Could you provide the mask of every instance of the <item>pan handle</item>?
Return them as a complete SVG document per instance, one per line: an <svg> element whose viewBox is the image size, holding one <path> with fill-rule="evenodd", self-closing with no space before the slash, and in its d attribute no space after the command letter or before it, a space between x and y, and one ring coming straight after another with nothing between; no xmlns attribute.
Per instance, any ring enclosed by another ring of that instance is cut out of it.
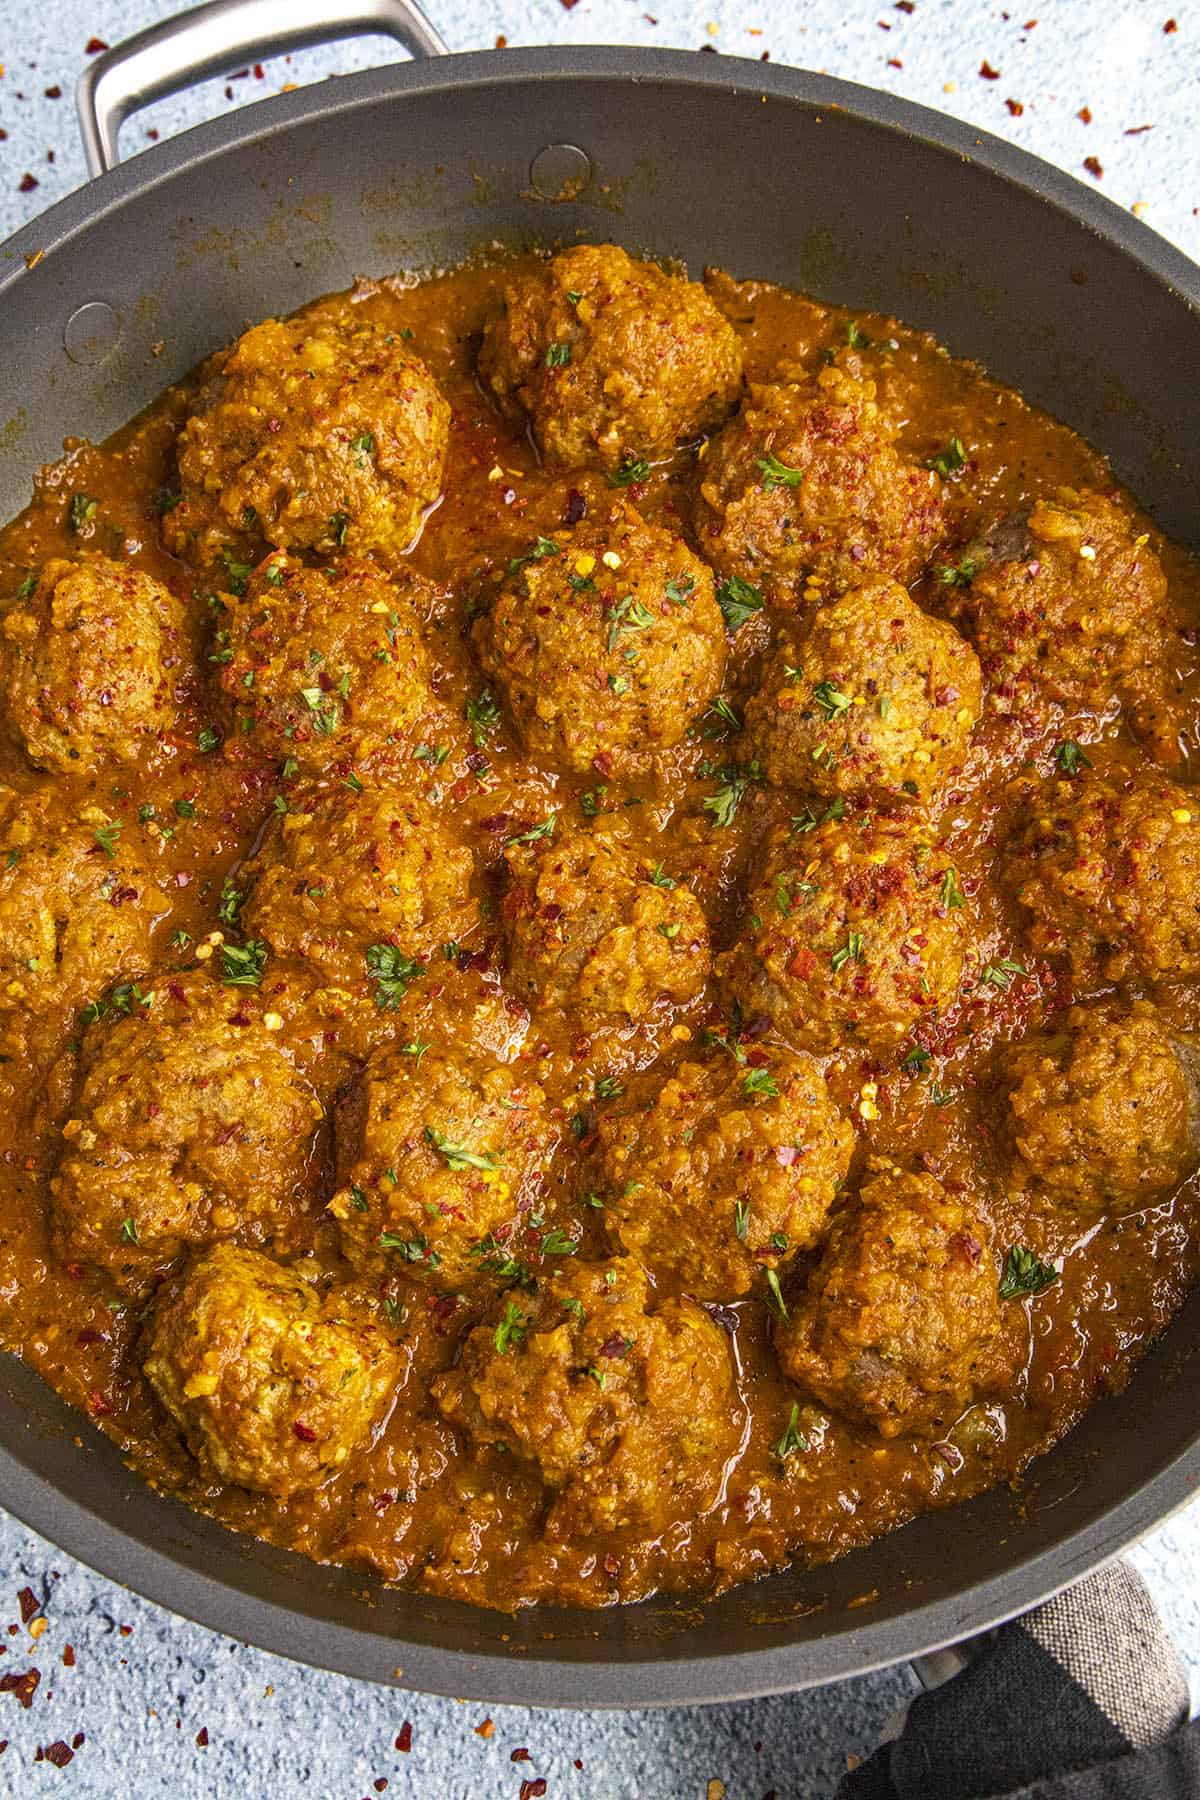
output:
<svg viewBox="0 0 1200 1800"><path fill-rule="evenodd" d="M151 102L250 61L353 36L379 32L397 39L416 59L448 53L448 46L413 0L211 0L205 4L156 24L100 55L82 74L77 85L77 106L86 159L91 175L101 174L118 162L118 135L124 119Z"/></svg>

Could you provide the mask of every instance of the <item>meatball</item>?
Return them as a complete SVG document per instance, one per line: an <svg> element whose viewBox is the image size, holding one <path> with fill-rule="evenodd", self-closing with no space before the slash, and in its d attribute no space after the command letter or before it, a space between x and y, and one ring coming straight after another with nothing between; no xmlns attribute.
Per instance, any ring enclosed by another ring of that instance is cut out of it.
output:
<svg viewBox="0 0 1200 1800"><path fill-rule="evenodd" d="M410 1044L377 1051L343 1105L338 1118L339 1187L328 1207L338 1223L342 1251L358 1272L373 1276L403 1265L413 1275L432 1275L438 1283L455 1288L480 1269L479 1247L498 1233L501 1239L537 1195L555 1141L542 1090L512 1068L461 1047L419 1050Z"/></svg>
<svg viewBox="0 0 1200 1800"><path fill-rule="evenodd" d="M684 1064L662 1086L652 1106L603 1123L606 1225L619 1247L703 1300L732 1300L748 1293L765 1270L778 1270L817 1242L853 1151L853 1132L834 1107L815 1061L781 1051L758 1051L755 1063Z"/></svg>
<svg viewBox="0 0 1200 1800"><path fill-rule="evenodd" d="M149 962L152 934L171 904L121 827L99 808L64 812L49 789L28 796L0 786L0 1038L5 1054L19 1055L27 1030L38 1021L67 1015L87 999L98 1002L119 976L138 976Z"/></svg>
<svg viewBox="0 0 1200 1800"><path fill-rule="evenodd" d="M485 327L478 367L483 384L510 417L527 419L548 462L570 468L594 461L613 471L624 461L670 456L679 441L696 437L717 425L738 399L743 354L737 335L700 285L669 275L653 264L634 260L614 244L573 248L508 283L501 308Z"/></svg>
<svg viewBox="0 0 1200 1800"><path fill-rule="evenodd" d="M966 947L965 899L947 857L906 817L869 812L846 818L829 817L807 830L780 826L769 839L765 867L749 903L750 931L726 962L726 972L746 1014L764 1011L797 1046L819 1052L861 1046L877 1052L891 1048L922 1019L949 1005L959 989Z"/></svg>
<svg viewBox="0 0 1200 1800"><path fill-rule="evenodd" d="M273 820L261 850L245 871L250 891L240 911L245 931L266 940L278 953L297 957L316 966L328 980L346 984L362 976L382 951L398 949L409 959L427 958L436 946L461 936L476 917L470 894L473 854L440 817L423 804L387 791L338 789L306 795Z"/></svg>
<svg viewBox="0 0 1200 1800"><path fill-rule="evenodd" d="M1005 1063L1016 1178L1081 1211L1129 1210L1150 1204L1179 1185L1198 1165L1195 1079L1153 1007L1136 1002L1131 1011L1075 1008L1067 1016L1061 1031L1028 1039L1008 1052Z"/></svg>
<svg viewBox="0 0 1200 1800"><path fill-rule="evenodd" d="M1156 983L1194 980L1200 973L1200 805L1193 796L1156 771L1145 769L1131 774L1086 773L1075 779L1054 781L1034 791L1028 805L1028 820L1012 839L1008 868L1019 900L1033 917L1027 936L1037 953L1067 959L1078 986L1117 981L1136 974Z"/></svg>
<svg viewBox="0 0 1200 1800"><path fill-rule="evenodd" d="M554 1007L594 1022L603 1018L644 1019L663 998L681 1006L696 997L704 987L711 965L707 923L695 894L635 851L618 825L568 830L533 844L513 844L506 853L510 877L502 908L510 951L510 985L529 1005Z"/></svg>
<svg viewBox="0 0 1200 1800"><path fill-rule="evenodd" d="M977 1396L995 1385L1004 1372L997 1270L983 1224L966 1203L949 1195L932 1177L891 1171L878 1175L836 1219L826 1249L802 1296L774 1336L781 1367L790 1379L831 1410L874 1428L884 1437L943 1435Z"/></svg>
<svg viewBox="0 0 1200 1800"><path fill-rule="evenodd" d="M709 572L677 537L646 523L628 506L617 502L606 518L585 523L563 540L539 539L533 553L512 563L490 613L478 620L473 632L481 660L505 698L526 750L574 772L634 770L647 766L655 752L675 746L721 685L725 655L724 627Z"/></svg>
<svg viewBox="0 0 1200 1800"><path fill-rule="evenodd" d="M787 608L837 593L865 572L881 572L908 583L921 571L942 531L942 499L939 475L908 460L895 446L897 427L875 402L875 383L837 362L812 377L796 367L784 368L775 382L752 385L740 412L713 441L701 463L694 521L700 552L723 576L740 578L760 588L770 603Z"/></svg>
<svg viewBox="0 0 1200 1800"><path fill-rule="evenodd" d="M165 587L131 565L100 557L81 562L48 560L28 595L23 589L0 623L0 665L10 723L32 764L55 773L90 775L111 764L144 764L160 753L176 719L176 688L182 680L185 651L182 607Z"/></svg>
<svg viewBox="0 0 1200 1800"><path fill-rule="evenodd" d="M281 1500L322 1485L367 1444L402 1375L402 1358L359 1295L335 1289L323 1296L303 1264L287 1267L256 1251L220 1244L192 1261L185 1275L157 1299L143 1371L160 1401L179 1426L207 1478L260 1491Z"/></svg>
<svg viewBox="0 0 1200 1800"><path fill-rule="evenodd" d="M232 743L249 738L254 751L290 759L311 774L368 762L388 745L411 755L422 739L435 738L446 719L431 690L429 664L418 626L418 610L429 605L429 591L419 576L407 571L390 581L370 564L355 562L315 571L275 554L256 569L242 598L229 598L215 637L213 655L230 714Z"/></svg>
<svg viewBox="0 0 1200 1800"><path fill-rule="evenodd" d="M574 1263L540 1282L536 1295L510 1295L498 1303L494 1317L468 1334L459 1366L434 1380L433 1395L443 1414L481 1446L500 1445L534 1465L555 1497L546 1523L550 1539L629 1528L652 1534L712 1506L720 1490L726 1461L736 1450L739 1430L730 1354L722 1331L703 1310L688 1300L668 1300L652 1311L649 1284L643 1268L630 1258Z"/></svg>
<svg viewBox="0 0 1200 1800"><path fill-rule="evenodd" d="M136 1296L160 1277L184 1248L226 1238L290 1248L297 1228L288 1212L306 1197L321 1105L267 1021L247 1010L241 991L195 976L166 980L147 990L125 1017L103 1017L84 1034L80 1076L71 1116L63 1128L63 1151L51 1185L54 1246L65 1261L90 1264L107 1273L120 1291Z"/></svg>
<svg viewBox="0 0 1200 1800"><path fill-rule="evenodd" d="M1051 499L1038 500L1029 514L1011 517L970 548L962 563L943 572L948 611L977 646L995 710L1010 716L1036 712L1038 702L1048 700L1070 709L1107 710L1120 687L1159 654L1156 647L1166 633L1166 579L1145 533L1137 534L1126 513L1100 494L1063 488Z"/></svg>
<svg viewBox="0 0 1200 1800"><path fill-rule="evenodd" d="M824 795L892 799L908 796L933 805L963 766L971 731L979 716L981 687L978 659L952 627L919 611L900 584L884 577L867 579L815 614L805 629L783 637L769 661L759 690L747 708L746 727L771 780Z"/></svg>
<svg viewBox="0 0 1200 1800"><path fill-rule="evenodd" d="M374 552L393 560L411 543L425 510L439 494L448 438L450 409L427 368L394 333L362 314L350 319L344 312L333 318L310 313L286 320L268 319L249 329L225 354L208 389L180 433L177 447L180 499L163 517L163 536L172 552L204 565L248 532L281 549L310 550L324 557Z"/></svg>

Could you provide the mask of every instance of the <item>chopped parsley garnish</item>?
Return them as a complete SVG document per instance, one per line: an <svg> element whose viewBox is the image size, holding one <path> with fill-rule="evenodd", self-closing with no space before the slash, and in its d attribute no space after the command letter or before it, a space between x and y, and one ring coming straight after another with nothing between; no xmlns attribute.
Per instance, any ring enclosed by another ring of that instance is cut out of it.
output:
<svg viewBox="0 0 1200 1800"><path fill-rule="evenodd" d="M224 567L227 587L236 596L240 597L244 595L248 579L252 571L252 564L237 561L227 548L221 551L221 560Z"/></svg>
<svg viewBox="0 0 1200 1800"><path fill-rule="evenodd" d="M676 885L675 879L664 874L663 863L656 864L649 877L650 884L664 890L673 890Z"/></svg>
<svg viewBox="0 0 1200 1800"><path fill-rule="evenodd" d="M198 735L197 744L200 751L205 754L209 754L215 751L219 746L221 741L219 733L211 727L203 727Z"/></svg>
<svg viewBox="0 0 1200 1800"><path fill-rule="evenodd" d="M1052 1265L1042 1262L1028 1246L1012 1245L1007 1252L999 1284L999 1297L1004 1300L1037 1294L1050 1286L1058 1279L1060 1271Z"/></svg>
<svg viewBox="0 0 1200 1800"><path fill-rule="evenodd" d="M623 630L645 630L655 624L655 617L646 606L631 594L626 594L614 607L609 616L610 620L606 646L608 653L613 651Z"/></svg>
<svg viewBox="0 0 1200 1800"><path fill-rule="evenodd" d="M830 961L832 969L836 975L848 962L860 962L864 960L861 933L850 932L844 945L831 954Z"/></svg>
<svg viewBox="0 0 1200 1800"><path fill-rule="evenodd" d="M845 813L845 801L839 795L819 818L810 806L806 806L804 812L791 818L791 828L794 833L806 833L814 829L820 824L830 821L842 820Z"/></svg>
<svg viewBox="0 0 1200 1800"><path fill-rule="evenodd" d="M380 1010L393 1011L398 1009L412 981L424 974L424 964L407 956L393 945L386 943L377 943L367 947L365 954L368 977L375 982L375 1005Z"/></svg>
<svg viewBox="0 0 1200 1800"><path fill-rule="evenodd" d="M94 832L94 842L111 860L115 855L117 842L123 829L123 822L119 820L111 820L96 828Z"/></svg>
<svg viewBox="0 0 1200 1800"><path fill-rule="evenodd" d="M221 922L235 928L239 921L239 913L246 894L235 886L231 877L227 876L223 882L217 908L217 915Z"/></svg>
<svg viewBox="0 0 1200 1800"><path fill-rule="evenodd" d="M849 347L860 350L869 348L872 341L868 335L863 332L856 321L852 319L847 321L846 332L846 342Z"/></svg>
<svg viewBox="0 0 1200 1800"><path fill-rule="evenodd" d="M539 537L530 551L509 561L507 572L511 575L517 573L519 569L528 563L560 554L560 546L552 540L544 537Z"/></svg>
<svg viewBox="0 0 1200 1800"><path fill-rule="evenodd" d="M176 508L182 501L182 494L165 488L159 488L155 496L154 502L156 510L160 516L164 516Z"/></svg>
<svg viewBox="0 0 1200 1800"><path fill-rule="evenodd" d="M449 755L449 750L448 746L423 743L417 746L413 753L415 759L434 769L441 767Z"/></svg>
<svg viewBox="0 0 1200 1800"><path fill-rule="evenodd" d="M749 1203L739 1199L735 1204L734 1211L734 1227L735 1235L738 1241L745 1242L748 1234L749 1216Z"/></svg>
<svg viewBox="0 0 1200 1800"><path fill-rule="evenodd" d="M900 1065L903 1070L915 1076L922 1074L932 1061L931 1052L917 1045L902 1060Z"/></svg>
<svg viewBox="0 0 1200 1800"><path fill-rule="evenodd" d="M194 941L191 933L182 928L177 928L172 932L171 943L172 947L179 950L187 949Z"/></svg>
<svg viewBox="0 0 1200 1800"><path fill-rule="evenodd" d="M505 1311L495 1328L494 1335L495 1348L499 1354L506 1354L515 1345L519 1345L525 1339L527 1328L527 1319L516 1303L511 1299L506 1302Z"/></svg>
<svg viewBox="0 0 1200 1800"><path fill-rule="evenodd" d="M716 827L723 828L731 825L738 808L752 785L763 781L763 772L757 760L745 765L733 764L718 772L721 778L721 785L703 801L703 810L710 814Z"/></svg>
<svg viewBox="0 0 1200 1800"><path fill-rule="evenodd" d="M776 1272L769 1268L766 1272L766 1280L768 1292L768 1303L783 1323L788 1321L789 1313Z"/></svg>
<svg viewBox="0 0 1200 1800"><path fill-rule="evenodd" d="M504 848L515 845L532 843L553 835L559 811L554 810L539 825L532 827L527 831L504 840Z"/></svg>
<svg viewBox="0 0 1200 1800"><path fill-rule="evenodd" d="M375 442L372 432L364 431L354 438L351 443L351 448L354 452L357 465L361 468L365 466L367 460L374 455L375 447Z"/></svg>
<svg viewBox="0 0 1200 1800"><path fill-rule="evenodd" d="M792 488L798 487L804 479L804 471L786 464L769 452L765 457L756 459L757 465L763 476L761 486L768 491L783 487Z"/></svg>
<svg viewBox="0 0 1200 1800"><path fill-rule="evenodd" d="M732 704L723 696L719 695L709 704L708 713L712 715L730 732L739 733L743 728L743 724ZM719 736L723 735L718 729L707 735Z"/></svg>
<svg viewBox="0 0 1200 1800"><path fill-rule="evenodd" d="M131 1217L126 1217L122 1222L120 1235L123 1242L138 1246L140 1241L135 1220Z"/></svg>
<svg viewBox="0 0 1200 1800"><path fill-rule="evenodd" d="M595 1083L595 1094L597 1099L603 1101L618 1098L624 1091L624 1085L617 1076L606 1075L597 1079Z"/></svg>
<svg viewBox="0 0 1200 1800"><path fill-rule="evenodd" d="M365 791L363 783L356 773L352 771L349 775L343 778L342 785L355 794L360 795Z"/></svg>
<svg viewBox="0 0 1200 1800"><path fill-rule="evenodd" d="M547 347L544 360L546 368L564 367L570 364L572 355L572 348L569 343L557 341Z"/></svg>
<svg viewBox="0 0 1200 1800"><path fill-rule="evenodd" d="M186 798L182 798L174 800L174 811L178 817L187 821L194 821L198 815L196 804L191 800Z"/></svg>
<svg viewBox="0 0 1200 1800"><path fill-rule="evenodd" d="M609 484L614 487L623 487L642 482L648 479L651 473L651 466L647 460L625 457L617 469L611 472L608 477Z"/></svg>
<svg viewBox="0 0 1200 1800"><path fill-rule="evenodd" d="M335 544L339 547L344 547L349 523L349 514L342 509L329 516L329 530Z"/></svg>
<svg viewBox="0 0 1200 1800"><path fill-rule="evenodd" d="M72 533L79 534L88 523L94 518L99 506L98 500L81 491L73 494L70 501L68 511L68 527Z"/></svg>
<svg viewBox="0 0 1200 1800"><path fill-rule="evenodd" d="M110 1016L117 1017L130 1016L137 1006L149 1011L154 999L154 991L143 994L135 983L124 982L115 986L104 996L85 1005L81 1011L80 1017L83 1024L91 1024Z"/></svg>
<svg viewBox="0 0 1200 1800"><path fill-rule="evenodd" d="M683 572L665 583L664 591L668 600L675 604L686 607L691 603L689 597L695 589L695 582L691 576Z"/></svg>
<svg viewBox="0 0 1200 1800"><path fill-rule="evenodd" d="M994 963L986 964L981 972L980 981L982 985L989 985L998 990L1006 992L1011 988L1016 977L1028 975L1027 968L1015 961L1006 958Z"/></svg>
<svg viewBox="0 0 1200 1800"><path fill-rule="evenodd" d="M501 709L492 691L485 688L477 697L467 701L465 709L466 719L471 728L472 736L476 748L483 748L488 736L497 729L501 721Z"/></svg>
<svg viewBox="0 0 1200 1800"><path fill-rule="evenodd" d="M243 947L225 944L220 947L221 969L221 978L226 985L251 987L260 987L268 953L268 945L261 940L249 939Z"/></svg>
<svg viewBox="0 0 1200 1800"><path fill-rule="evenodd" d="M557 1227L548 1231L543 1235L540 1246L543 1256L569 1256L577 1253L578 1245L566 1232Z"/></svg>
<svg viewBox="0 0 1200 1800"><path fill-rule="evenodd" d="M948 910L961 909L965 904L965 897L959 883L956 871L949 867L944 873L940 888L940 903Z"/></svg>
<svg viewBox="0 0 1200 1800"><path fill-rule="evenodd" d="M604 798L607 793L607 786L601 786L594 789L585 791L580 794L579 799L581 811L585 817L595 817L601 812Z"/></svg>
<svg viewBox="0 0 1200 1800"><path fill-rule="evenodd" d="M1091 760L1076 742L1068 739L1061 742L1056 746L1054 754L1058 768L1065 776L1072 777L1078 774L1081 767L1092 767Z"/></svg>
<svg viewBox="0 0 1200 1800"><path fill-rule="evenodd" d="M925 460L923 466L935 471L943 477L950 477L959 473L967 464L967 455L960 439L956 436L951 439L946 448L933 457Z"/></svg>
<svg viewBox="0 0 1200 1800"><path fill-rule="evenodd" d="M430 1047L430 1042L418 1039L413 1039L408 1042L399 1046L399 1054L412 1056L418 1064Z"/></svg>
<svg viewBox="0 0 1200 1800"><path fill-rule="evenodd" d="M808 1442L799 1429L799 1403L792 1403L786 1428L781 1436L772 1447L772 1454L781 1462L786 1462L790 1455L808 1450Z"/></svg>
<svg viewBox="0 0 1200 1800"><path fill-rule="evenodd" d="M828 719L831 719L850 709L853 703L851 699L841 691L829 680L824 680L813 687L813 697Z"/></svg>
<svg viewBox="0 0 1200 1800"><path fill-rule="evenodd" d="M397 1234L384 1232L380 1235L379 1242L381 1248L399 1253L403 1260L411 1264L423 1264L430 1268L436 1268L441 1262L440 1254L429 1247L427 1239L419 1234L407 1239Z"/></svg>
<svg viewBox="0 0 1200 1800"><path fill-rule="evenodd" d="M17 590L16 596L17 600L29 599L36 590L38 583L38 577L31 571L25 577Z"/></svg>
<svg viewBox="0 0 1200 1800"><path fill-rule="evenodd" d="M360 1186L351 1183L350 1190L350 1201L353 1208L358 1211L367 1211L369 1207L368 1195Z"/></svg>
<svg viewBox="0 0 1200 1800"><path fill-rule="evenodd" d="M748 1097L776 1098L779 1094L779 1089L775 1080L765 1068L753 1068L747 1072L742 1081L742 1093Z"/></svg>
<svg viewBox="0 0 1200 1800"><path fill-rule="evenodd" d="M723 580L717 587L717 597L727 629L736 633L752 615L762 610L764 602L761 591L743 578L735 575Z"/></svg>
<svg viewBox="0 0 1200 1800"><path fill-rule="evenodd" d="M978 563L974 558L964 557L957 565L941 565L937 571L939 583L948 586L968 586L978 571Z"/></svg>
<svg viewBox="0 0 1200 1800"><path fill-rule="evenodd" d="M498 1159L491 1154L473 1152L464 1145L454 1142L432 1126L425 1126L424 1140L443 1157L452 1172L463 1172L469 1169L493 1172L498 1166Z"/></svg>

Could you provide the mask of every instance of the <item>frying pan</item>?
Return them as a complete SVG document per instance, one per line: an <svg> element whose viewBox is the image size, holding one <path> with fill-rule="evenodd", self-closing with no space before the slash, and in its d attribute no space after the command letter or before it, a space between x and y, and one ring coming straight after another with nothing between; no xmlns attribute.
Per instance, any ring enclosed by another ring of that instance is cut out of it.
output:
<svg viewBox="0 0 1200 1800"><path fill-rule="evenodd" d="M1027 154L892 97L803 72L699 55L599 48L442 57L439 37L406 0L221 0L133 39L88 67L79 98L94 180L0 248L0 516L25 504L32 470L74 432L102 438L247 323L369 274L453 264L484 244L600 239L772 279L925 327L1097 443L1167 532L1197 547L1200 467L1200 271L1135 220ZM15 1359L0 1357L0 1500L21 1519L94 1567L206 1626L323 1667L445 1694L539 1705L634 1705L724 1700L812 1685L903 1659L978 1632L1066 1585L1160 1522L1200 1484L1200 1292L1118 1398L1101 1400L1021 1486L936 1514L825 1568L792 1570L704 1604L681 1598L602 1613L541 1609L511 1618L376 1584L234 1535L150 1490L126 1470L117 1451ZM367 30L391 32L420 60L267 100L113 167L121 118L152 97L282 49Z"/></svg>

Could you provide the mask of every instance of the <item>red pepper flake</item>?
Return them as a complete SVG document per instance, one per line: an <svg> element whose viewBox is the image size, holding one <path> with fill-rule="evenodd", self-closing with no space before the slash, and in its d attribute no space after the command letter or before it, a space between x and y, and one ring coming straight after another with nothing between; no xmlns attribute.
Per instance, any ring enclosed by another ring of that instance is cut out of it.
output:
<svg viewBox="0 0 1200 1800"><path fill-rule="evenodd" d="M56 84L45 88L44 95L47 99L56 100L62 96L62 87Z"/></svg>
<svg viewBox="0 0 1200 1800"><path fill-rule="evenodd" d="M387 1777L381 1777L374 1779L373 1786L376 1792L381 1793L386 1791L389 1785Z"/></svg>
<svg viewBox="0 0 1200 1800"><path fill-rule="evenodd" d="M0 1693L13 1693L24 1709L29 1710L32 1705L33 1698L41 1679L41 1671L34 1666L21 1673L9 1673L0 1678Z"/></svg>
<svg viewBox="0 0 1200 1800"><path fill-rule="evenodd" d="M474 1728L475 1734L486 1741L494 1737L495 1729L493 1721L489 1716Z"/></svg>
<svg viewBox="0 0 1200 1800"><path fill-rule="evenodd" d="M547 1778L536 1778L522 1781L519 1800L540 1800L547 1792Z"/></svg>
<svg viewBox="0 0 1200 1800"><path fill-rule="evenodd" d="M895 9L909 15L913 14L915 10L914 0L895 0Z"/></svg>
<svg viewBox="0 0 1200 1800"><path fill-rule="evenodd" d="M893 57L888 59L887 60L889 67L893 67L897 69L903 69L903 64L902 59Z"/></svg>
<svg viewBox="0 0 1200 1800"><path fill-rule="evenodd" d="M1126 128L1123 135L1132 136L1138 136L1150 131L1154 128L1152 124L1147 123L1133 128Z"/></svg>
<svg viewBox="0 0 1200 1800"><path fill-rule="evenodd" d="M1167 20L1163 26L1163 33L1166 35L1174 34L1178 28L1176 20L1172 17Z"/></svg>
<svg viewBox="0 0 1200 1800"><path fill-rule="evenodd" d="M17 189L22 193L28 193L37 189L40 184L36 178L28 171L22 176Z"/></svg>
<svg viewBox="0 0 1200 1800"><path fill-rule="evenodd" d="M412 1723L406 1719L403 1723L395 1740L395 1750L404 1753L410 1753L412 1746Z"/></svg>
<svg viewBox="0 0 1200 1800"><path fill-rule="evenodd" d="M1014 117L1019 117L1023 115L1025 109L1023 103L1013 98L1007 98L1005 102L1008 111Z"/></svg>
<svg viewBox="0 0 1200 1800"><path fill-rule="evenodd" d="M62 1740L57 1740L38 1753L38 1759L43 1758L59 1768L65 1768L74 1758L74 1751Z"/></svg>
<svg viewBox="0 0 1200 1800"><path fill-rule="evenodd" d="M17 1596L20 1610L22 1624L28 1624L33 1617L42 1610L41 1602L37 1598L30 1587L26 1586L19 1591Z"/></svg>
<svg viewBox="0 0 1200 1800"><path fill-rule="evenodd" d="M507 48L508 44L507 36L501 33L496 36L495 41L495 49L500 50Z"/></svg>
<svg viewBox="0 0 1200 1800"><path fill-rule="evenodd" d="M1093 115L1090 108L1086 105L1078 111L1076 116L1080 121L1086 125L1090 125L1093 119Z"/></svg>
<svg viewBox="0 0 1200 1800"><path fill-rule="evenodd" d="M301 1421L294 1421L293 1426L293 1431L296 1438L305 1443L312 1443L317 1441L317 1431Z"/></svg>
<svg viewBox="0 0 1200 1800"><path fill-rule="evenodd" d="M559 0L564 9L568 11L572 10L577 3L578 5L578 0Z"/></svg>
<svg viewBox="0 0 1200 1800"><path fill-rule="evenodd" d="M999 79L1000 71L992 66L988 60L984 59L981 63L979 71L980 78L991 81Z"/></svg>
<svg viewBox="0 0 1200 1800"><path fill-rule="evenodd" d="M583 1761L576 1757L573 1761L573 1765L577 1771L582 1771L584 1767Z"/></svg>
<svg viewBox="0 0 1200 1800"><path fill-rule="evenodd" d="M73 1735L72 1743L72 1747L75 1751L82 1747L86 1740L86 1735L83 1731L79 1731Z"/></svg>
<svg viewBox="0 0 1200 1800"><path fill-rule="evenodd" d="M531 1753L527 1747L518 1747L511 1752L510 1761L514 1763L526 1762L531 1760Z"/></svg>
<svg viewBox="0 0 1200 1800"><path fill-rule="evenodd" d="M1095 156L1090 156L1084 159L1083 167L1098 180L1103 178L1104 170L1100 160Z"/></svg>
<svg viewBox="0 0 1200 1800"><path fill-rule="evenodd" d="M133 1627L128 1624L122 1624L118 1626L119 1635L124 1638L129 1637L132 1633Z"/></svg>
<svg viewBox="0 0 1200 1800"><path fill-rule="evenodd" d="M259 80L265 79L265 72L262 63L256 62L253 66L253 73L255 78Z"/></svg>
<svg viewBox="0 0 1200 1800"><path fill-rule="evenodd" d="M97 36L94 36L90 38L85 46L85 54L92 55L108 50L109 46L106 41Z"/></svg>
<svg viewBox="0 0 1200 1800"><path fill-rule="evenodd" d="M76 1666L76 1654L73 1646L68 1642L64 1647L62 1654L62 1661L64 1666L68 1667L72 1667Z"/></svg>
<svg viewBox="0 0 1200 1800"><path fill-rule="evenodd" d="M206 1727L201 1727L197 1733L195 1739L196 1746L203 1748L209 1746L209 1734Z"/></svg>

